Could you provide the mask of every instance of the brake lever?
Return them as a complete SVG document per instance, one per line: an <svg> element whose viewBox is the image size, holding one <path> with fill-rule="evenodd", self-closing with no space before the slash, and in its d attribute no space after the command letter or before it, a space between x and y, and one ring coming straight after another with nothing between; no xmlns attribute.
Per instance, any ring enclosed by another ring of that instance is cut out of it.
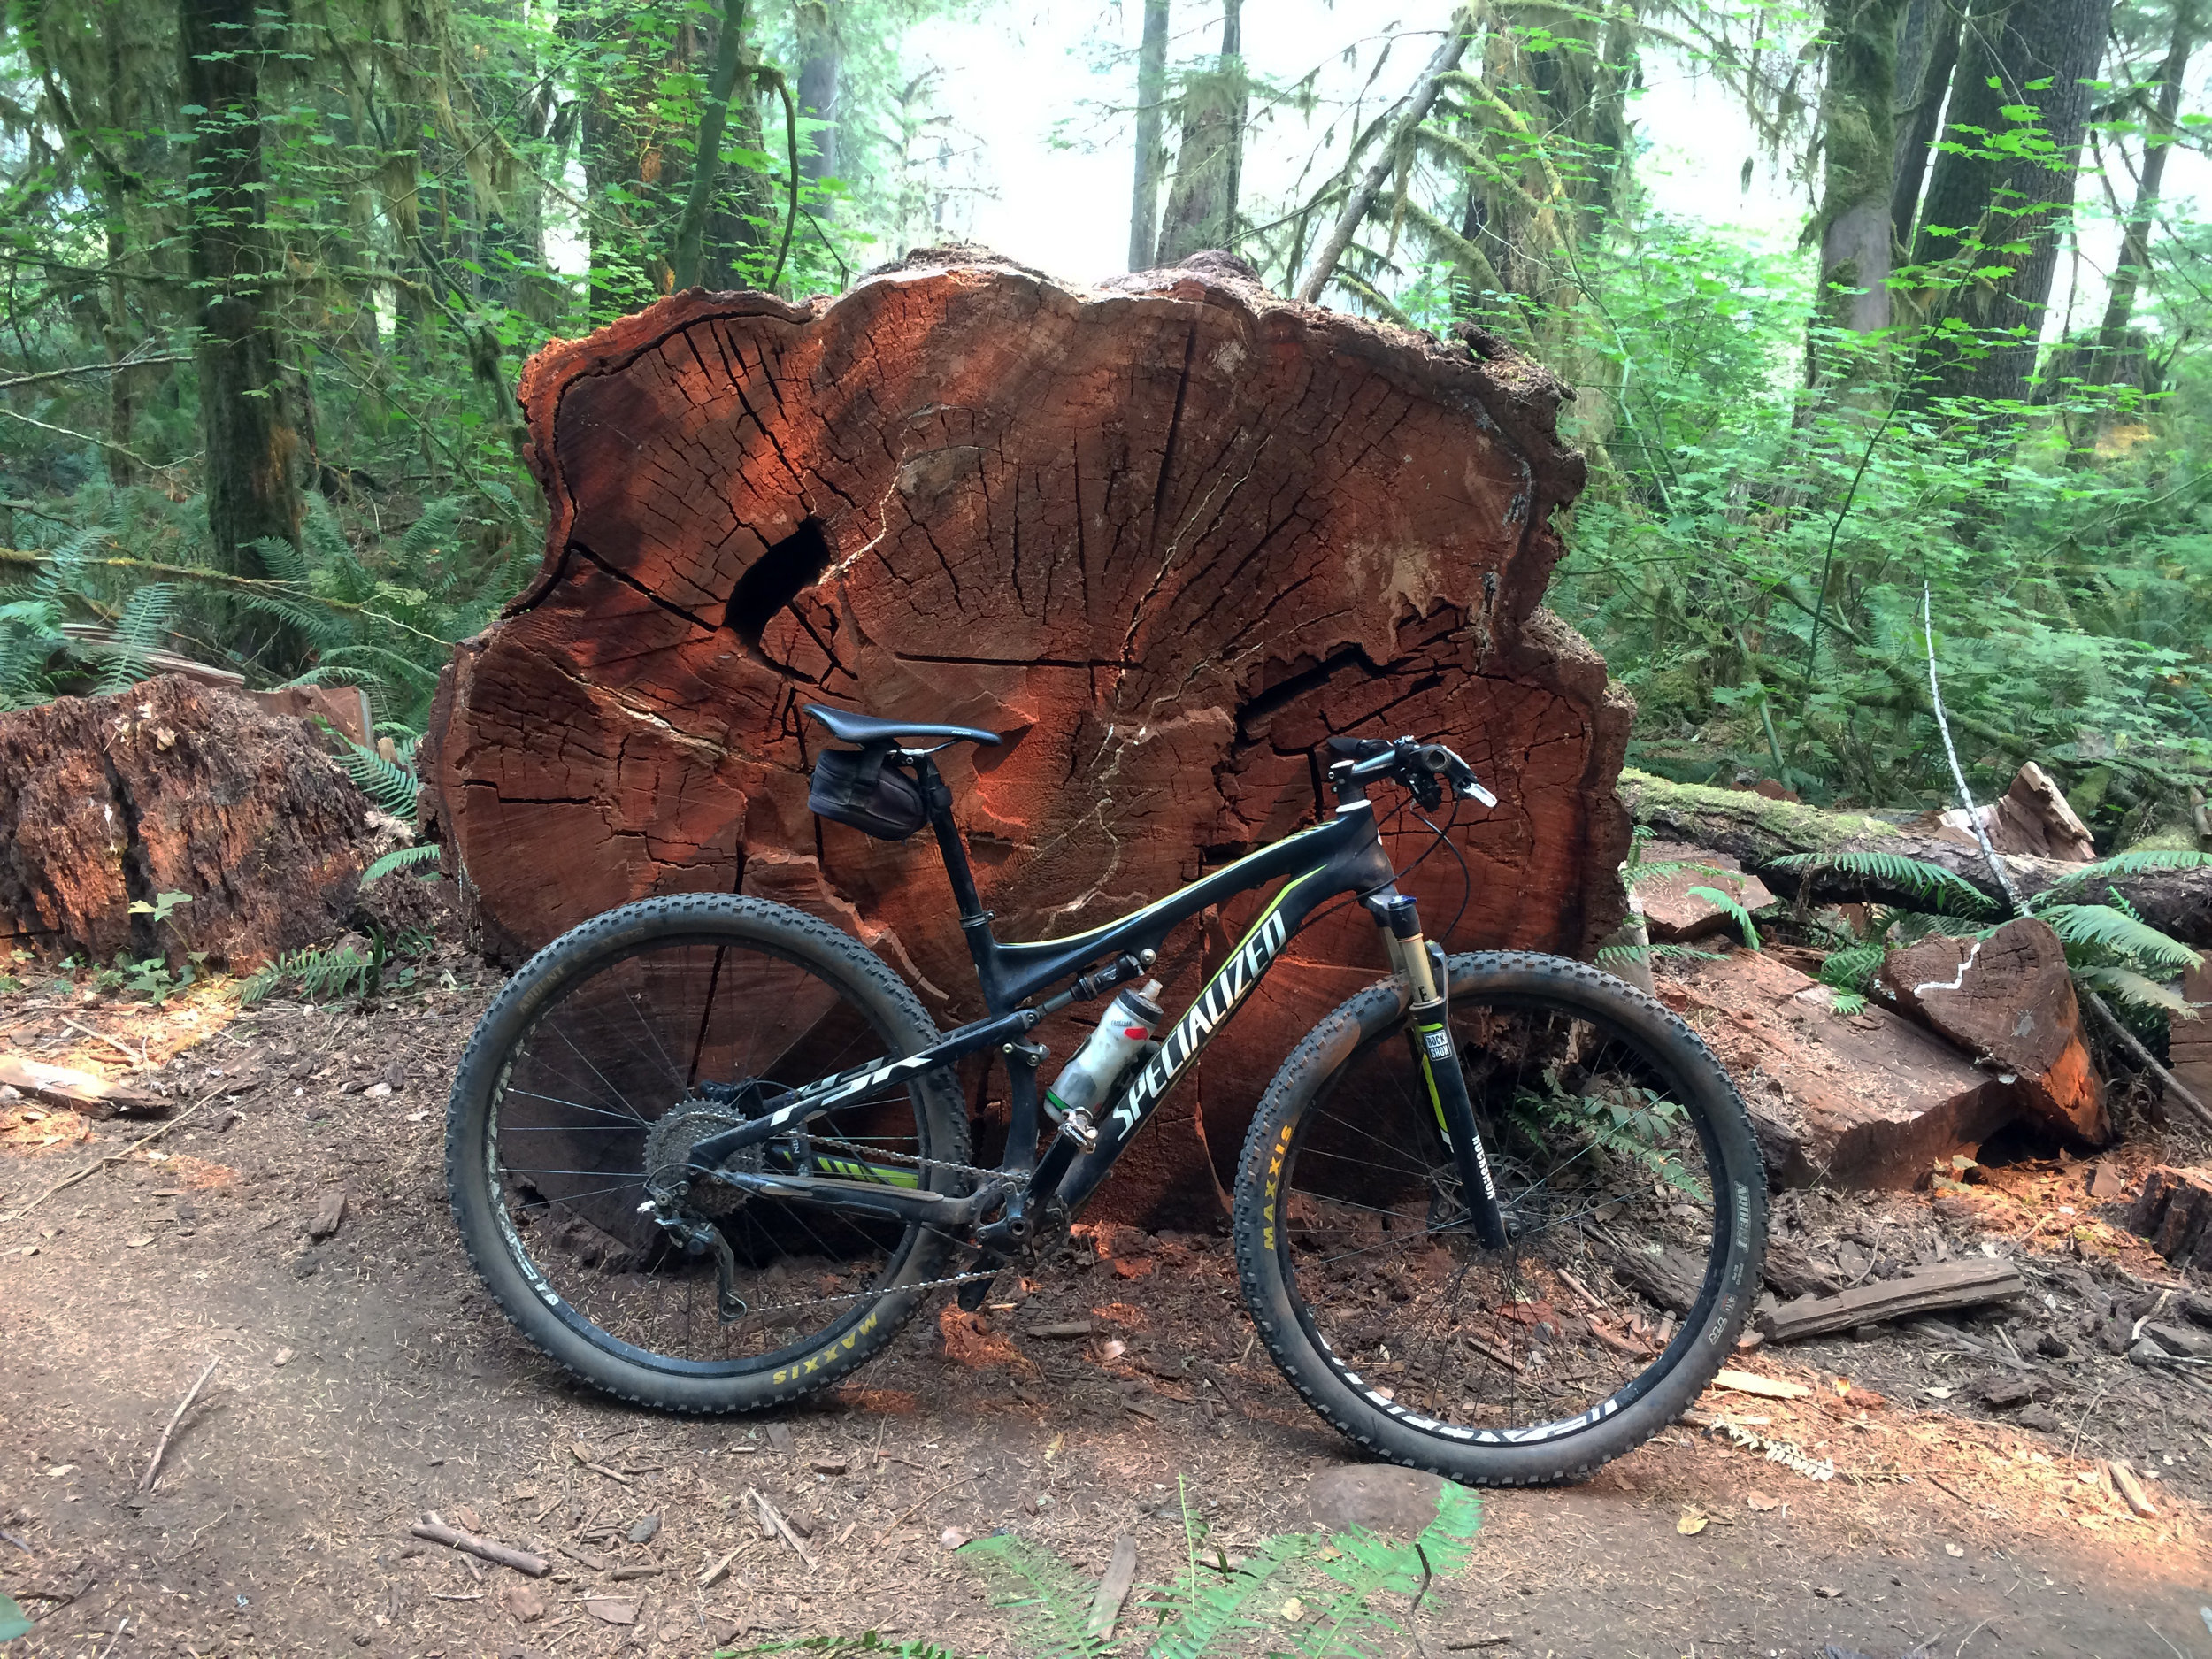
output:
<svg viewBox="0 0 2212 1659"><path fill-rule="evenodd" d="M1494 808L1498 804L1496 797L1484 787L1470 773L1455 781L1454 793L1458 799L1474 801L1486 808Z"/></svg>

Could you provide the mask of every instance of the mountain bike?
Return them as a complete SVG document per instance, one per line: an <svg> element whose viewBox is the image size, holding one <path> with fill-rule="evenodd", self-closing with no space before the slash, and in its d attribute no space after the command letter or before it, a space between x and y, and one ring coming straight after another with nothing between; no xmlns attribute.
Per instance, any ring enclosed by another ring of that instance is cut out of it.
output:
<svg viewBox="0 0 2212 1659"><path fill-rule="evenodd" d="M1001 1271L1045 1272L1088 1197L1297 933L1330 901L1365 907L1394 971L1324 1017L1283 1061L1252 1119L1234 1185L1233 1234L1245 1302L1277 1366L1321 1417L1382 1456L1472 1483L1517 1484L1570 1477L1622 1454L1678 1417L1729 1354L1758 1286L1766 1217L1763 1169L1744 1105L1709 1049L1661 1003L1584 963L1518 951L1448 955L1425 940L1415 899L1400 892L1370 788L1393 786L1447 847L1431 812L1495 802L1457 754L1415 738L1330 740L1330 815L1114 922L1057 940L1001 941L980 900L935 755L954 743L998 744L993 732L807 708L833 740L814 765L810 804L820 814L891 841L933 830L987 1014L941 1033L910 986L851 935L800 910L745 895L671 895L626 904L580 925L532 957L486 1011L460 1065L449 1105L448 1174L454 1213L470 1255L498 1303L541 1350L588 1382L631 1402L685 1412L759 1409L829 1386L872 1357L940 1287L978 1309ZM1243 938L1171 1022L1143 981L1179 924L1276 882ZM1004 1064L1009 1123L1001 1161L974 1164L958 1065L973 1056ZM1049 1053L1031 1034L1052 1013L1095 1000L1106 1015L1048 1087Z"/></svg>

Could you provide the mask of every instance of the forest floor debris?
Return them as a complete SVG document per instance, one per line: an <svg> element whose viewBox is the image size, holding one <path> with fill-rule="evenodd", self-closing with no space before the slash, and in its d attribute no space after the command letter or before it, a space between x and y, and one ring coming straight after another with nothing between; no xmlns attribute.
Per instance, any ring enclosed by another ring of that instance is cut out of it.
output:
<svg viewBox="0 0 2212 1659"><path fill-rule="evenodd" d="M681 1419L639 1413L577 1386L523 1344L478 1286L446 1220L440 1099L491 980L449 949L413 991L363 1012L276 1002L213 1022L204 1041L135 1075L178 1094L219 1083L239 1119L224 1131L204 1112L29 1216L16 1207L127 1128L79 1120L50 1143L28 1102L1 1112L0 1327L12 1386L0 1404L0 1582L42 1623L27 1655L465 1654L708 1654L714 1645L873 1629L979 1655L1012 1653L1010 1629L942 1538L1010 1527L1098 1576L1123 1533L1134 1540L1139 1585L1178 1571L1188 1513L1231 1554L1308 1524L1311 1484L1356 1461L1249 1342L1225 1237L1100 1225L959 1331L926 1314L851 1385L777 1418ZM1824 1641L1890 1653L1927 1638L2108 1656L2141 1650L2148 1624L2180 1643L2211 1588L2212 1398L2192 1375L2126 1358L2139 1322L2189 1324L2183 1276L2124 1226L2131 1196L2160 1149L2132 1146L2084 1162L2017 1141L1916 1192L1778 1194L1776 1236L1813 1274L1884 1283L1932 1260L2008 1259L2029 1288L2015 1302L1746 1351L1734 1366L1764 1390L1714 1389L1686 1422L1577 1487L1488 1494L1472 1568L1398 1610L1431 1654L1480 1636L1484 1655L1814 1654ZM410 1535L429 1513L546 1561L534 1598ZM213 1351L224 1382L181 1421L143 1508L132 1503L144 1449L176 1402L180 1355ZM317 1241L304 1224L326 1193L349 1194L343 1227ZM140 1010L109 1002L92 1023L138 1041ZM1122 1614L1122 1651L1141 1652L1142 1613ZM405 1071L397 1096L369 1093L398 1056ZM2154 1513L2131 1505L2118 1464Z"/></svg>

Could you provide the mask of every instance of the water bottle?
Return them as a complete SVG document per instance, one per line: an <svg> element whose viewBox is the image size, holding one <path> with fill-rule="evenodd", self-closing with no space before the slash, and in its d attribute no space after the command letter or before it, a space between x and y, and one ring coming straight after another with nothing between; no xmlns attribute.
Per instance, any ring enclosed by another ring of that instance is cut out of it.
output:
<svg viewBox="0 0 2212 1659"><path fill-rule="evenodd" d="M1046 1102L1056 1112L1084 1122L1165 1017L1154 999L1162 987L1159 980L1148 980L1141 991L1124 989L1116 996L1102 1020L1047 1091Z"/></svg>

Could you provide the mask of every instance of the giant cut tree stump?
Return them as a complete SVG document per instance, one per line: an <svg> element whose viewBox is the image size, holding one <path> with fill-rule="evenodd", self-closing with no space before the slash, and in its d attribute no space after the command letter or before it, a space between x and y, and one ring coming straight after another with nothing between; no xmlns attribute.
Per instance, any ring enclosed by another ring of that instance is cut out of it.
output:
<svg viewBox="0 0 2212 1659"><path fill-rule="evenodd" d="M941 757L1001 937L1045 938L1108 920L1316 818L1327 736L1417 734L1456 746L1502 797L1495 811L1463 811L1451 835L1471 879L1441 851L1409 879L1434 932L1453 944L1584 951L1617 923L1628 820L1612 794L1632 710L1589 645L1539 604L1562 546L1551 517L1582 485L1582 460L1556 436L1557 380L1484 338L1478 351L1280 300L1223 255L1083 290L961 250L912 257L831 303L689 291L534 359L522 382L534 464L552 510L542 572L496 626L457 652L434 715L427 784L485 945L512 957L611 904L667 891L755 891L833 916L910 974L943 1025L980 1011L947 885L928 834L890 845L810 817L807 774L824 736L798 713L805 701L1001 730L1006 747ZM1203 1148L1226 1174L1256 1094L1298 1033L1383 966L1371 923L1351 910L1310 931L1208 1057L1101 1210L1150 1222L1215 1200ZM1251 913L1251 900L1187 929L1169 992L1187 996ZM1429 834L1404 816L1391 845L1410 861ZM975 1080L985 1116L997 1086Z"/></svg>

